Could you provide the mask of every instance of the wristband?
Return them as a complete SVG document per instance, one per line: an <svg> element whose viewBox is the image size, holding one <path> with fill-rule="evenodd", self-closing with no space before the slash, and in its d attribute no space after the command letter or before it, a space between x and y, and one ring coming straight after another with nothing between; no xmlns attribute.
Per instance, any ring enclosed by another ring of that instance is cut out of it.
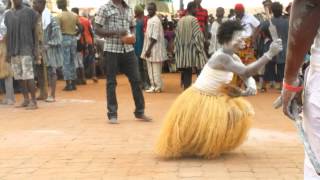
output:
<svg viewBox="0 0 320 180"><path fill-rule="evenodd" d="M283 82L283 87L284 89L292 92L297 92L295 93L300 92L305 88L302 86L293 86L289 84L288 84L285 82Z"/></svg>

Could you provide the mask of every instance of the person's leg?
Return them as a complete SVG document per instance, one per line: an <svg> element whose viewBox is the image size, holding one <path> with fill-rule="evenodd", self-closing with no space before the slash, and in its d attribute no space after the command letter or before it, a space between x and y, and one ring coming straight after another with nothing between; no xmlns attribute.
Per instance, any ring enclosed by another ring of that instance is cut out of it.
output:
<svg viewBox="0 0 320 180"><path fill-rule="evenodd" d="M50 89L51 93L50 91L50 95L47 99L46 102L54 102L55 100L56 83L57 79L57 73L56 68L52 67L48 67L48 77Z"/></svg>
<svg viewBox="0 0 320 180"><path fill-rule="evenodd" d="M20 56L13 56L15 57L11 57L11 65L15 80L17 80L20 88L20 90L22 94L24 99L22 103L16 107L26 107L28 106L30 102L28 94L27 86L26 81L23 80L23 72L22 57Z"/></svg>
<svg viewBox="0 0 320 180"><path fill-rule="evenodd" d="M63 50L63 55L64 59L63 64L63 72L64 80L66 81L66 85L64 89L63 90L67 91L71 91L72 89L71 81L73 76L71 71L72 67L71 62L71 45L72 41L69 36L63 36L63 40L62 44Z"/></svg>
<svg viewBox="0 0 320 180"><path fill-rule="evenodd" d="M75 63L75 61L77 50L77 41L76 36L72 36L71 39L70 56L70 70L71 78L70 76L71 82L72 90L76 90L76 83L75 81L77 78Z"/></svg>
<svg viewBox="0 0 320 180"><path fill-rule="evenodd" d="M146 89L150 88L151 85L148 73L147 62L146 60L142 60L143 64L142 62L143 68L143 74L145 81L144 80L144 85L146 88Z"/></svg>
<svg viewBox="0 0 320 180"><path fill-rule="evenodd" d="M192 68L184 68L182 72L182 78L183 86L185 90L189 87L191 86L192 82Z"/></svg>
<svg viewBox="0 0 320 180"><path fill-rule="evenodd" d="M26 80L19 80L19 84L21 91L22 94L24 99L23 102L19 105L16 107L27 107L30 103L30 101L28 93L28 89Z"/></svg>
<svg viewBox="0 0 320 180"><path fill-rule="evenodd" d="M37 109L36 91L36 87L34 79L28 79L30 80L26 80L28 90L30 93L31 97L31 101L28 107L26 108L31 110L33 109Z"/></svg>
<svg viewBox="0 0 320 180"><path fill-rule="evenodd" d="M77 78L76 83L79 85L85 85L86 83L85 77L84 66L83 61L84 57L82 53L83 52L76 52L75 63Z"/></svg>
<svg viewBox="0 0 320 180"><path fill-rule="evenodd" d="M141 83L138 67L138 62L137 60L134 52L128 52L130 53L126 53L122 54L121 60L120 64L121 68L127 77L128 77L131 87L132 94L134 99L135 105L136 108L134 113L136 118L140 118L144 120L148 120L148 119L149 118L144 115L145 103L143 94L142 89L140 86L140 81Z"/></svg>
<svg viewBox="0 0 320 180"><path fill-rule="evenodd" d="M146 92L150 93L154 92L156 86L155 82L154 71L152 64L153 63L149 61L145 61L147 62L147 66L148 74L150 81L150 87L147 91L146 89Z"/></svg>
<svg viewBox="0 0 320 180"><path fill-rule="evenodd" d="M37 100L45 100L47 98L48 94L48 92L46 92L45 82L44 69L43 64L38 64L40 65L36 65L36 70L38 82L40 93L38 97L37 96Z"/></svg>
<svg viewBox="0 0 320 180"><path fill-rule="evenodd" d="M25 80L26 86L31 96L31 101L27 108L28 109L35 109L37 108L36 91L36 87L34 77L33 59L31 56L21 56L22 60L23 78L24 82Z"/></svg>
<svg viewBox="0 0 320 180"><path fill-rule="evenodd" d="M107 101L107 105L108 113L107 113L109 120L116 119L117 119L117 114L118 106L116 94L116 88L117 84L116 77L118 71L119 55L120 54L115 53L105 52L105 60L106 66L105 64L106 72L106 87Z"/></svg>
<svg viewBox="0 0 320 180"><path fill-rule="evenodd" d="M94 83L97 83L98 81L98 79L96 73L96 68L95 55L94 46L90 44L88 46L88 55L86 55L86 63L84 64L88 64L91 74L91 77Z"/></svg>
<svg viewBox="0 0 320 180"><path fill-rule="evenodd" d="M163 83L161 78L162 68L162 63L153 63L152 65L154 70L155 84L155 92L161 92L163 87Z"/></svg>
<svg viewBox="0 0 320 180"><path fill-rule="evenodd" d="M282 88L282 84L284 76L285 64L283 63L281 64L276 64L276 72L277 70L276 75L276 80L275 78L277 85L276 89L279 90L283 89Z"/></svg>
<svg viewBox="0 0 320 180"><path fill-rule="evenodd" d="M6 90L5 98L6 104L11 105L13 105L15 101L15 98L13 84L13 77L7 77L5 80L5 92Z"/></svg>
<svg viewBox="0 0 320 180"><path fill-rule="evenodd" d="M304 128L309 141L311 147L318 161L320 160L320 100L319 102L320 96L320 72L315 72L310 69L308 75L305 79L306 81L304 97L304 101L303 112L304 118L303 120L304 124ZM309 180L318 180L319 178L314 169L310 161L308 156L306 155L305 159L304 170L304 179Z"/></svg>

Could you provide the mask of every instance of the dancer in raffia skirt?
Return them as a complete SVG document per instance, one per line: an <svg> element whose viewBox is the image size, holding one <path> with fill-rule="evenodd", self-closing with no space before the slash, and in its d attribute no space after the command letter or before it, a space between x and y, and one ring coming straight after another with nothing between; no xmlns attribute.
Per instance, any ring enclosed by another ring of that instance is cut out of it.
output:
<svg viewBox="0 0 320 180"><path fill-rule="evenodd" d="M251 75L256 74L262 66L268 62L282 50L281 40L275 41L271 46L269 51L265 55L255 62L246 66L243 64L238 56L234 54L240 47L244 43L241 34L243 28L239 22L233 21L227 21L222 24L218 31L218 39L220 44L222 44L222 48L211 57L193 86L182 93L175 101L165 117L164 122L159 139L156 145L156 152L159 157L168 158L176 158L190 156L196 156L206 158L213 158L218 156L222 153L232 150L239 146L246 139L247 133L250 127L254 113L250 104L239 96L254 95L256 92L256 85L254 80ZM239 75L245 80L247 88L242 91L231 91L231 86L227 86L231 81L234 73Z"/></svg>

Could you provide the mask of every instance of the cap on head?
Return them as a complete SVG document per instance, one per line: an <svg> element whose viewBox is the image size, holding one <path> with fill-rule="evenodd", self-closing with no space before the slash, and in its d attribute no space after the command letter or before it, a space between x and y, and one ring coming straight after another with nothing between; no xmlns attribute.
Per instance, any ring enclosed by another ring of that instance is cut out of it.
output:
<svg viewBox="0 0 320 180"><path fill-rule="evenodd" d="M245 9L243 4L239 3L237 4L236 4L234 9L237 11L244 11Z"/></svg>

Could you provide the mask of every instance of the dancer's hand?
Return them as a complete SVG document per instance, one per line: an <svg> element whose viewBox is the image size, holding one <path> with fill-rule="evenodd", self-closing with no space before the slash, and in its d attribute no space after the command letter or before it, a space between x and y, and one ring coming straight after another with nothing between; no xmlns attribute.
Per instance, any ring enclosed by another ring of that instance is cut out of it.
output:
<svg viewBox="0 0 320 180"><path fill-rule="evenodd" d="M257 89L250 87L248 87L242 94L242 96L253 96L257 94Z"/></svg>
<svg viewBox="0 0 320 180"><path fill-rule="evenodd" d="M245 82L246 87L247 87L245 91L244 91L242 95L245 96L252 96L257 94L257 88L256 83L253 77L249 77Z"/></svg>
<svg viewBox="0 0 320 180"><path fill-rule="evenodd" d="M276 39L278 40L273 41L271 44L269 49L265 54L270 60L275 56L279 54L283 49L282 40L280 39Z"/></svg>

